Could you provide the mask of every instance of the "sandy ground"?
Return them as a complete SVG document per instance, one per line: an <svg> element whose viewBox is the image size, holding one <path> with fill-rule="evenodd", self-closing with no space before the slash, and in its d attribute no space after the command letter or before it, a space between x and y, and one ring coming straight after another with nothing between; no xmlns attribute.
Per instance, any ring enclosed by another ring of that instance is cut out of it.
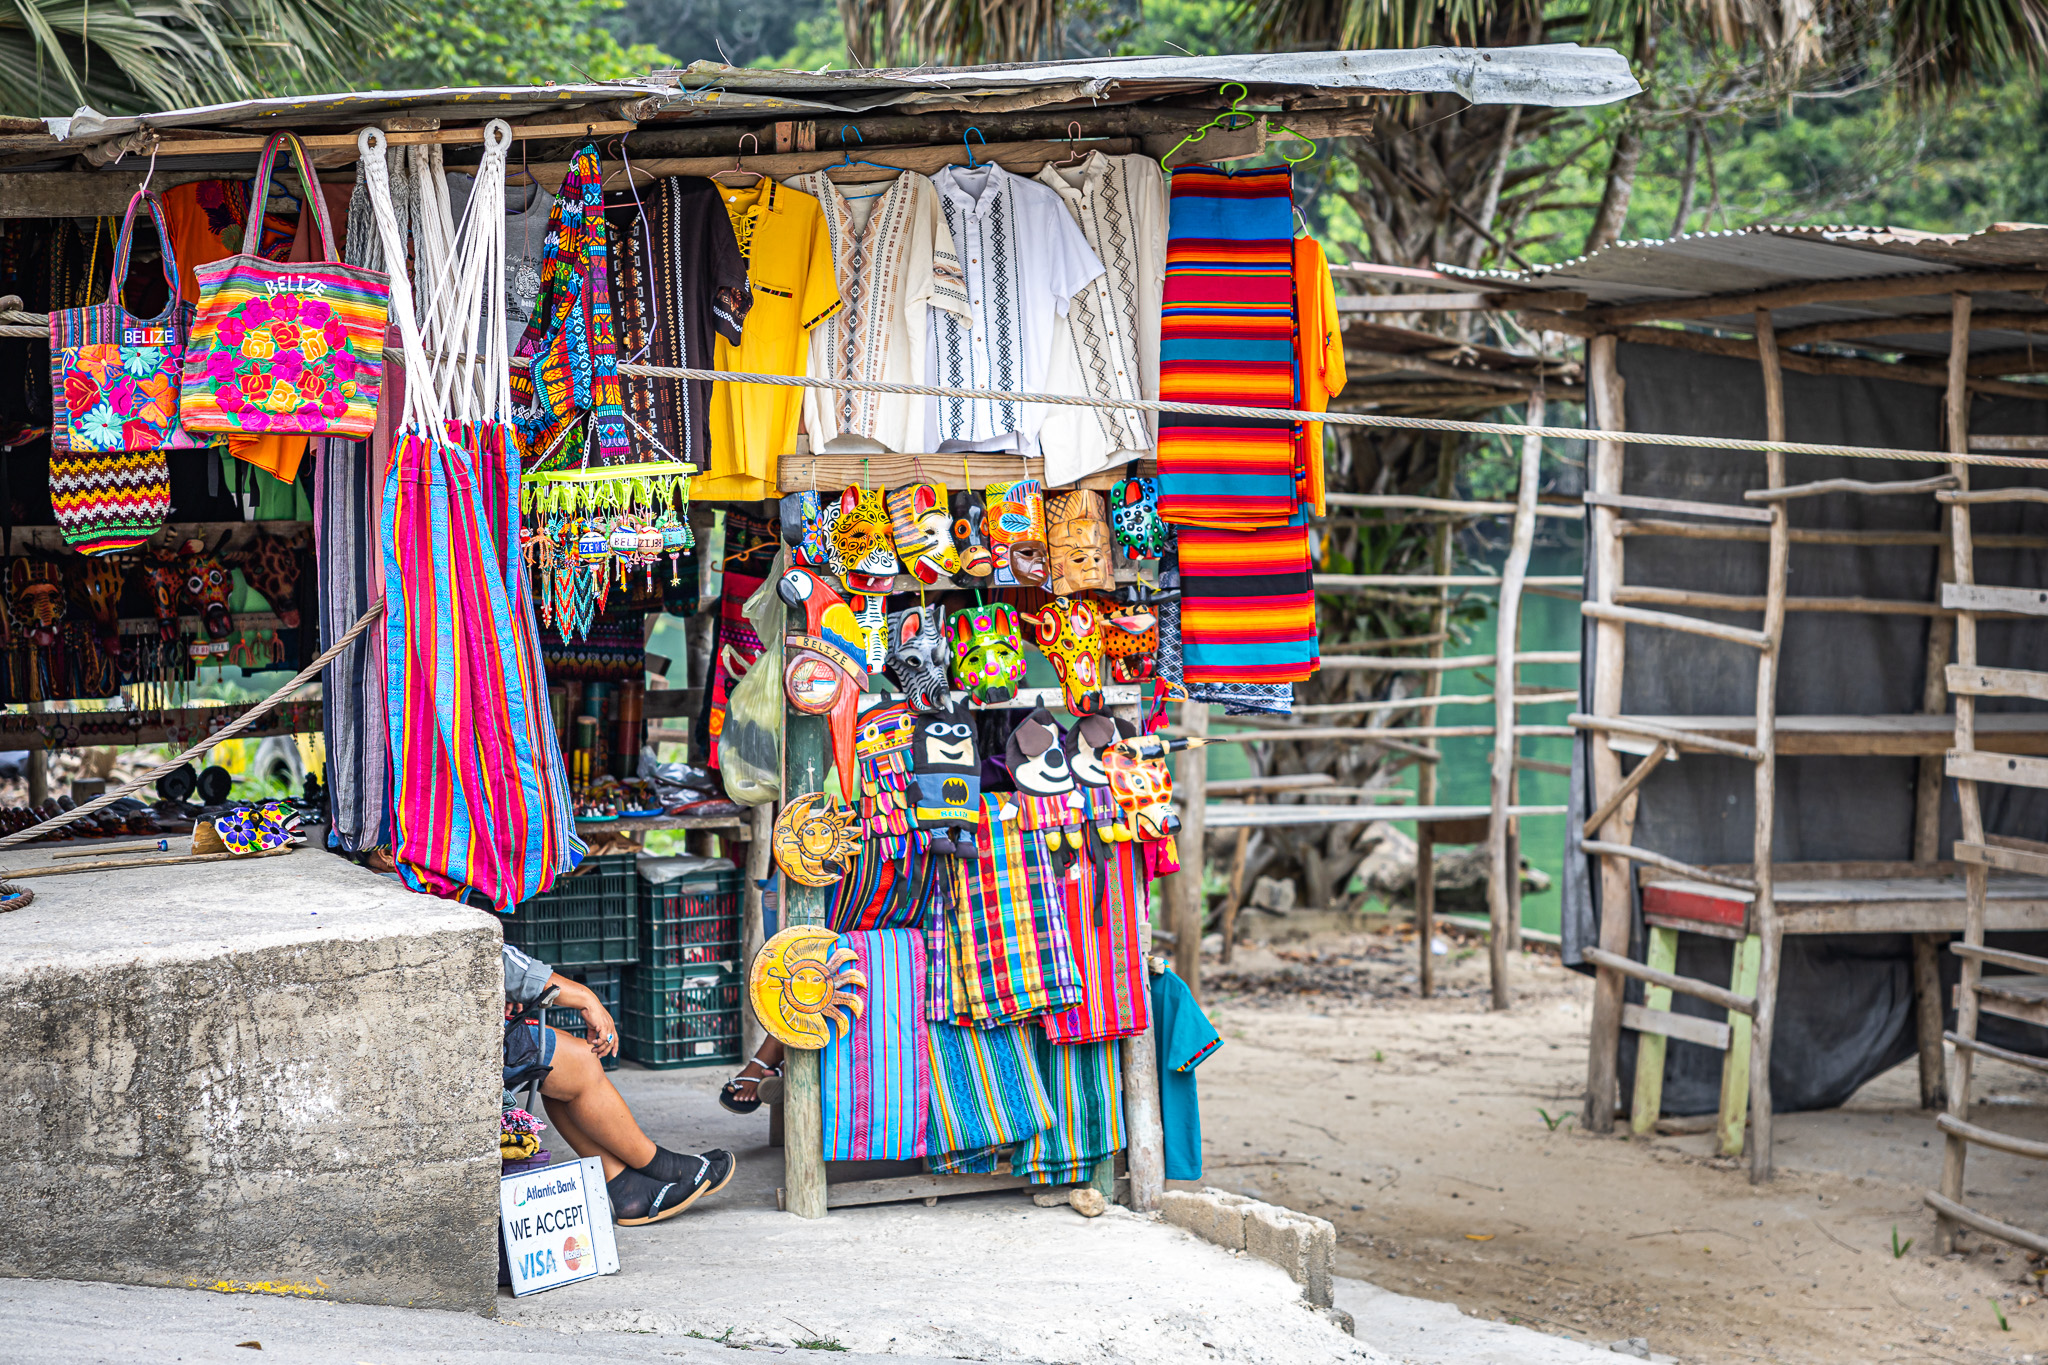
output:
<svg viewBox="0 0 2048 1365"><path fill-rule="evenodd" d="M1475 1317L1516 1322L1598 1344L1643 1337L1652 1351L1690 1362L2048 1361L2048 1305L2037 1302L2040 1269L2018 1250L1972 1235L1968 1254L1939 1256L1921 1190L1937 1182L1942 1144L1918 1103L1912 1062L1875 1080L1841 1111L1779 1116L1776 1181L1754 1188L1736 1163L1712 1159L1709 1137L1598 1137L1578 1132L1590 984L1544 952L1516 961L1517 1005L1505 1015L1488 1010L1484 953L1453 943L1436 1000L1416 998L1412 938L1327 934L1295 945L1242 947L1227 974L1210 958L1206 1001L1228 1043L1200 1068L1207 1182L1327 1217L1339 1228L1338 1271L1391 1290L1453 1303ZM1973 1148L1969 1170L1970 1200L2023 1226L2048 1227L2048 1174L2033 1163ZM2009 1131L2048 1138L2048 1078L1992 1062L1979 1067L1977 1119ZM1540 1112L1574 1115L1552 1130ZM1892 1255L1893 1228L1911 1250Z"/></svg>

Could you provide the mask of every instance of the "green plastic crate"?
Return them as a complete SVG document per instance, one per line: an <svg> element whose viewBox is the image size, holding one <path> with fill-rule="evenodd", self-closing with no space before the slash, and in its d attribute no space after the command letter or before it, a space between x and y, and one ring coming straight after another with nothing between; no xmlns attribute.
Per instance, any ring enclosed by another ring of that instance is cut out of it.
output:
<svg viewBox="0 0 2048 1365"><path fill-rule="evenodd" d="M628 1059L655 1070L738 1063L741 1054L740 999L742 985L738 971L712 966L657 968L639 966L626 973L621 1021L622 1048Z"/></svg>
<svg viewBox="0 0 2048 1365"><path fill-rule="evenodd" d="M557 880L553 888L518 905L503 921L505 942L556 968L627 965L637 961L637 854L589 856L575 871Z"/></svg>
<svg viewBox="0 0 2048 1365"><path fill-rule="evenodd" d="M742 948L740 913L743 872L731 866L693 873L665 883L641 882L639 896L639 965L650 968L671 968L716 966L739 967Z"/></svg>

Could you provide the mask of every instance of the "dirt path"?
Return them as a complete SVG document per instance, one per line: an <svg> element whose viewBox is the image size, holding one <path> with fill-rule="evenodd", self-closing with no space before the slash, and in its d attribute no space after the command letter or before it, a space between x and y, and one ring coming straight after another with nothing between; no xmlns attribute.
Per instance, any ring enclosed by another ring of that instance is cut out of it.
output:
<svg viewBox="0 0 2048 1365"><path fill-rule="evenodd" d="M1399 1292L1450 1301L1470 1314L1513 1321L1599 1343L1644 1336L1656 1352L1698 1362L2048 1361L2048 1305L2037 1303L2039 1269L2017 1250L1973 1236L1969 1254L1941 1258L1919 1191L1937 1179L1942 1144L1916 1106L1912 1063L1876 1080L1842 1111L1780 1117L1777 1181L1753 1188L1735 1163L1710 1159L1706 1136L1631 1140L1577 1132L1590 985L1545 953L1519 961L1517 1008L1503 1016L1487 1010L1483 952L1446 962L1447 992L1431 1002L1414 996L1412 944L1381 935L1329 936L1290 948L1243 950L1229 975L1211 960L1208 1004L1228 1044L1200 1069L1207 1182L1319 1214L1339 1228L1339 1271ZM2048 1170L1972 1153L1970 1194L2024 1226L2048 1227ZM2048 1088L2033 1074L1993 1064L1980 1087L2000 1128L2048 1136ZM1912 1250L1892 1255L1893 1227Z"/></svg>

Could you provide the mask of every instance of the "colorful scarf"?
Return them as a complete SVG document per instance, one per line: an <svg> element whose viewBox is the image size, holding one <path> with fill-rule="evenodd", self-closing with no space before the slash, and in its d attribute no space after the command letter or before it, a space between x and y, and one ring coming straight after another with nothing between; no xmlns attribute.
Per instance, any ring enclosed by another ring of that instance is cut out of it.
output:
<svg viewBox="0 0 2048 1365"><path fill-rule="evenodd" d="M1285 684L1308 678L1319 665L1319 645L1306 526L1237 531L1183 526L1178 546L1183 595L1178 611L1184 681L1198 700L1232 701L1231 695L1209 698L1197 690L1210 685Z"/></svg>
<svg viewBox="0 0 2048 1365"><path fill-rule="evenodd" d="M948 929L952 994L950 1002L953 1020L989 1027L1071 1007L1082 1000L1078 970L1066 929L1065 914L1043 835L1023 830L1017 818L1002 818L1008 794L983 796L985 838L978 859L957 859L955 901Z"/></svg>
<svg viewBox="0 0 2048 1365"><path fill-rule="evenodd" d="M1051 1123L1012 1154L1012 1171L1037 1183L1072 1183L1089 1180L1097 1165L1125 1146L1118 1043L1107 1042L1061 1045L1040 1037L1036 1041L1037 1065L1056 1114Z"/></svg>
<svg viewBox="0 0 2048 1365"><path fill-rule="evenodd" d="M927 1027L923 1014L925 950L921 935L914 928L851 932L844 937L868 983L866 1008L850 1034L838 1036L824 1049L822 1065L824 1156L827 1160L900 1160L925 1155L932 1088Z"/></svg>
<svg viewBox="0 0 2048 1365"><path fill-rule="evenodd" d="M541 265L543 282L535 313L513 356L532 360L531 369L514 364L510 375L518 426L535 473L586 462L586 418L598 465L624 463L631 457L617 369L617 350L609 291L609 253L602 199L602 176L595 143L579 151L552 209Z"/></svg>
<svg viewBox="0 0 2048 1365"><path fill-rule="evenodd" d="M936 1022L929 1027L931 1105L927 1168L938 1173L994 1173L1006 1149L1045 1130L1057 1117L1035 1059L1033 1033L1020 1024L983 1030Z"/></svg>
<svg viewBox="0 0 2048 1365"><path fill-rule="evenodd" d="M1297 395L1290 170L1281 166L1237 173L1200 166L1178 168L1172 177L1167 263L1162 316L1160 397L1168 400L1280 408L1291 407ZM1162 413L1158 441L1160 515L1171 524L1239 529L1288 525L1299 509L1292 422Z"/></svg>
<svg viewBox="0 0 2048 1365"><path fill-rule="evenodd" d="M937 884L951 877L950 859L926 852L916 836L869 838L852 873L841 881L827 919L828 926L838 932L893 928L916 928L923 924Z"/></svg>
<svg viewBox="0 0 2048 1365"><path fill-rule="evenodd" d="M1064 1013L1044 1015L1042 1022L1047 1038L1058 1043L1094 1042L1141 1035L1151 1025L1140 924L1144 884L1135 873L1138 856L1134 843L1115 844L1108 862L1100 867L1085 859L1078 868L1079 877L1063 884L1069 932L1077 956L1084 993L1082 1003Z"/></svg>

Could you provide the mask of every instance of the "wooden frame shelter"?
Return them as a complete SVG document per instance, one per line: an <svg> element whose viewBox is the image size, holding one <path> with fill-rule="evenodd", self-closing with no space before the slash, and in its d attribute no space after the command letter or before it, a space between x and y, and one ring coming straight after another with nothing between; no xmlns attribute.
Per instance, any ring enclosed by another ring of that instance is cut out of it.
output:
<svg viewBox="0 0 2048 1365"><path fill-rule="evenodd" d="M1597 652L1590 711L1571 720L1590 737L1593 796L1580 847L1600 861L1600 943L1584 952L1597 971L1584 1126L1599 1133L1613 1128L1620 1029L1641 1035L1630 1126L1643 1133L1658 1119L1665 1037L1677 1037L1725 1050L1719 1136L1725 1154L1741 1152L1747 1122L1751 1179L1772 1176L1770 1062L1781 944L1787 933L1898 932L1913 933L1922 1096L1947 1140L1940 1192L1928 1194L1948 1242L1964 1226L2045 1251L2048 1241L1962 1203L1964 1155L1971 1141L2045 1158L2048 1150L1967 1121L1972 1057L1982 1052L2045 1070L2044 1063L1976 1041L1980 1012L2048 1024L2047 959L1985 948L1985 931L2048 928L2048 845L1985 834L1979 783L2048 787L2048 713L1977 714L1977 697L2048 698L2048 676L1979 659L1979 621L2048 616L2048 594L1976 581L1971 509L1989 504L2048 501L2042 486L1971 490L1969 462L1788 486L1783 454L1768 453L1741 504L1640 496L1622 486L1623 392L1615 355L1619 340L1757 361L1769 440L1785 440L1784 372L1849 375L1942 389L1948 451L2048 452L2048 435L1972 439L1968 424L1973 394L2039 400L2048 433L2048 383L2030 382L2048 371L2035 339L2048 331L2048 229L2022 226L1960 237L1871 228L1763 228L1617 246L1556 268L1483 279L1572 297L1565 311L1525 315L1530 325L1587 339L1587 387L1596 425L1617 438L1594 445L1586 496L1596 593L1581 609L1595 625ZM1777 757L1802 754L1919 756L1911 861L1813 864L1775 862L1771 853ZM1927 682L1920 714L1779 716L1774 692L1787 611L1928 617ZM1744 865L1695 867L1634 842L1637 788L1660 763L1693 752L1746 760L1755 767L1754 857ZM1755 655L1757 708L1753 716L1647 716L1622 714L1623 643L1628 630L1682 631ZM1938 590L1928 601L1796 596L1788 584L1794 559L1824 546L1944 546ZM1767 589L1760 597L1629 584L1625 551L1635 537L1676 537L1766 545ZM1795 525L1802 499L1825 494L1932 499L1943 511L1941 533L1826 530ZM1726 986L1674 974L1678 934L1714 935L1736 941L1735 978ZM1957 1028L1944 1034L1937 955L1944 943L1962 959ZM1954 781L1963 827L1950 861L1938 858L1944 779ZM1641 868L1648 962L1631 959L1632 867ZM1673 990L1723 1007L1726 1024L1670 1013ZM1754 614L1756 626L1731 626L1681 609ZM2001 536L2001 548L2048 549L2048 538ZM1648 986L1644 1005L1623 1004L1628 978ZM1982 977L1987 964L2016 974Z"/></svg>

